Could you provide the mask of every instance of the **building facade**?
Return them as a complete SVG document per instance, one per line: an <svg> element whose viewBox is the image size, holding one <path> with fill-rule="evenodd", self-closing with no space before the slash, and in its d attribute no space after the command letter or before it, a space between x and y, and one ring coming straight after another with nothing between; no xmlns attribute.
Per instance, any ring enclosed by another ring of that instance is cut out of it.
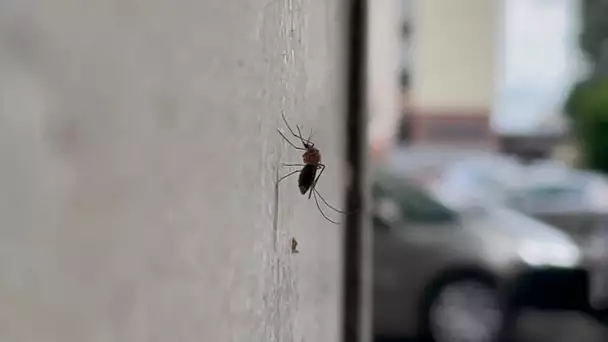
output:
<svg viewBox="0 0 608 342"><path fill-rule="evenodd" d="M400 36L402 20L402 0L368 1L368 16L367 93L369 119L368 132L373 156L381 155L395 144L397 131L395 128L399 122L401 108L398 77L403 53Z"/></svg>
<svg viewBox="0 0 608 342"><path fill-rule="evenodd" d="M411 144L459 143L466 144L492 144L495 140L490 125L490 116L496 93L497 46L500 24L499 1L477 0L448 1L432 0L406 0L407 15L404 16L404 36L406 56L403 63L404 84L402 113L404 117L401 136Z"/></svg>

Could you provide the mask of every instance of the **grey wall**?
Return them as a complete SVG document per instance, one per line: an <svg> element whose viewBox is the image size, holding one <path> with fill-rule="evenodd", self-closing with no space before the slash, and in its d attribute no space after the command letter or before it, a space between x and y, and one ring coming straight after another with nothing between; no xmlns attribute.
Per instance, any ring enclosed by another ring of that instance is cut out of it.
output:
<svg viewBox="0 0 608 342"><path fill-rule="evenodd" d="M16 342L155 341L334 341L338 338L340 229L320 217L313 202L298 194L295 178L285 182L280 191L278 219L275 226L275 180L283 162L301 162L301 155L280 140L274 129L281 126L280 111L284 110L293 122L315 130L314 138L328 166L318 187L328 200L342 207L343 168L341 74L343 65L340 34L343 24L340 0L322 1L153 0L143 1L6 0L0 3L0 340ZM301 254L289 254L291 235L299 239Z"/></svg>

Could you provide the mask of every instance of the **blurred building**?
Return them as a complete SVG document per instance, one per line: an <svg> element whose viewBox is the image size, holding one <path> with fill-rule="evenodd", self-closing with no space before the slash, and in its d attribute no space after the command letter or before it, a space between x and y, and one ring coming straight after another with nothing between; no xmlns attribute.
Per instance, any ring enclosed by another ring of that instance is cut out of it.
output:
<svg viewBox="0 0 608 342"><path fill-rule="evenodd" d="M401 60L400 55L401 47L400 40L402 17L402 0L368 1L368 44L367 67L368 94L369 132L371 147L374 157L381 155L395 144L397 130L394 128L398 125L401 106L398 86L400 65Z"/></svg>
<svg viewBox="0 0 608 342"><path fill-rule="evenodd" d="M435 0L402 0L400 82L400 120L397 131L399 142L411 145L461 145L491 148L532 158L548 157L553 147L560 142L567 127L562 127L559 98L568 92L569 83L578 78L573 66L581 60L577 46L578 28L577 17L579 1L542 1L470 0L451 2ZM532 48L521 48L521 44L533 40L528 29L534 23L538 29L535 37L557 49L560 55L534 43L536 55L531 53ZM528 88L537 84L551 84L544 93L554 94L548 101ZM548 58L545 68L534 67L527 72L521 70L544 58ZM536 122L538 127L523 133L517 127ZM537 103L551 102L541 106L526 106L525 101ZM527 75L527 81L519 81L514 73ZM559 80L553 81L552 74L558 74ZM515 98L513 94L523 94L524 98ZM514 30L522 33L513 39ZM507 93L504 85L508 83L511 87Z"/></svg>
<svg viewBox="0 0 608 342"><path fill-rule="evenodd" d="M411 131L412 127L412 109L409 90L411 82L412 64L412 46L411 42L412 30L413 0L401 0L401 22L400 26L401 48L399 79L400 106L399 110L401 115L397 133L399 142L409 142L412 137Z"/></svg>
<svg viewBox="0 0 608 342"><path fill-rule="evenodd" d="M499 2L484 0L443 1L437 0L404 0L404 20L402 24L402 37L404 41L403 58L401 77L402 81L402 110L403 118L400 137L405 141L412 144L446 143L481 144L493 144L494 136L490 128L490 114L495 95L496 43L499 25Z"/></svg>

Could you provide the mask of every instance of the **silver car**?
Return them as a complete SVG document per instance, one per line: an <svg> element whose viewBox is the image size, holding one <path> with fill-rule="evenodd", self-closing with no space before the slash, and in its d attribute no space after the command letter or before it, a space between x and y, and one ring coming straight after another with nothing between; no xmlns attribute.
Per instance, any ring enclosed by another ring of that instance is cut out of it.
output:
<svg viewBox="0 0 608 342"><path fill-rule="evenodd" d="M582 265L582 251L569 236L554 227L507 208L498 206L478 207L458 212L443 205L427 192L399 174L386 168L376 168L374 172L373 192L374 258L374 330L377 337L406 337L419 336L428 341L443 342L487 342L509 337L513 320L520 308L529 307L550 310L588 310L587 272Z"/></svg>

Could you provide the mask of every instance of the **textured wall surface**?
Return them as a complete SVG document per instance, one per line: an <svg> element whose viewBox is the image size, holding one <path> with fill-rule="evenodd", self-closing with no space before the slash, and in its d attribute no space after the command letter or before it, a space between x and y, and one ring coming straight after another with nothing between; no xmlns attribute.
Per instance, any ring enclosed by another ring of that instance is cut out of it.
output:
<svg viewBox="0 0 608 342"><path fill-rule="evenodd" d="M275 130L282 125L280 114L283 109L291 121L315 130L314 139L328 166L318 187L328 201L342 207L341 189L344 185L342 160L342 15L338 1L166 0L133 1L113 0L78 1L8 0L0 3L0 336L1 342L170 341L335 341L338 337L340 229L321 218L313 202L298 194L295 177L283 183L277 200L274 184L277 175L286 173L280 163L301 162L301 154L280 140ZM299 240L301 254L289 254L291 235Z"/></svg>

